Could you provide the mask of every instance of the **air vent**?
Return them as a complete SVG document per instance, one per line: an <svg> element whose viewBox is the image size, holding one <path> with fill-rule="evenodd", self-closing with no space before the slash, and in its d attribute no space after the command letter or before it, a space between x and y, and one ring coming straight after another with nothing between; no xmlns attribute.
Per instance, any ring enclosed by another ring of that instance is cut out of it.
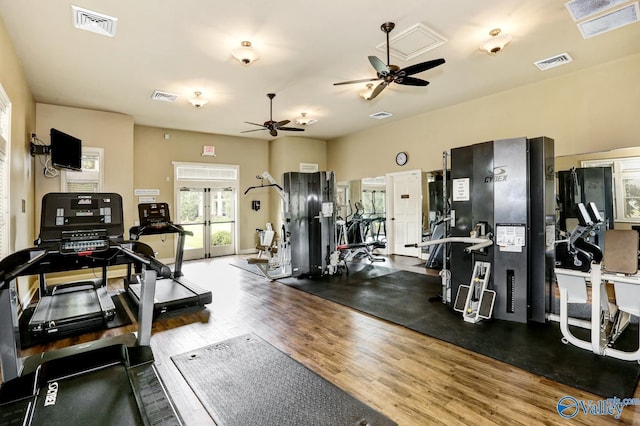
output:
<svg viewBox="0 0 640 426"><path fill-rule="evenodd" d="M384 119L392 116L394 114L392 114L388 112L380 111L382 112L379 112L369 115L369 117L377 119Z"/></svg>
<svg viewBox="0 0 640 426"><path fill-rule="evenodd" d="M424 25L419 23L389 39L389 45L390 55L401 59L407 61L447 43L446 39ZM386 41L375 47L386 54Z"/></svg>
<svg viewBox="0 0 640 426"><path fill-rule="evenodd" d="M574 21L578 21L594 15L628 1L629 0L600 0L596 1L592 0L573 0L565 4L571 15Z"/></svg>
<svg viewBox="0 0 640 426"><path fill-rule="evenodd" d="M72 5L73 23L75 28L84 30L111 37L115 36L117 20L118 19L113 17L96 12L85 9Z"/></svg>
<svg viewBox="0 0 640 426"><path fill-rule="evenodd" d="M157 90L156 90L152 93L151 97L153 100L169 102L174 102L176 101L178 96L174 94Z"/></svg>
<svg viewBox="0 0 640 426"><path fill-rule="evenodd" d="M552 68L570 63L573 59L571 57L568 53L563 53L546 59L544 59L533 63L542 71Z"/></svg>
<svg viewBox="0 0 640 426"><path fill-rule="evenodd" d="M640 13L639 2L634 3L619 9L579 24L577 24L582 34L585 39L593 37L638 21Z"/></svg>

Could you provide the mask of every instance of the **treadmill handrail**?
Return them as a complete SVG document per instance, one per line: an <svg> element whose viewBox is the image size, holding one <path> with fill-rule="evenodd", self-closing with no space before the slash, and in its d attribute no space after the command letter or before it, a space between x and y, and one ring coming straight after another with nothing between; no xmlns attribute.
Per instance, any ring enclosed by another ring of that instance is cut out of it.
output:
<svg viewBox="0 0 640 426"><path fill-rule="evenodd" d="M152 256L148 258L144 256L140 255L136 253L132 250L123 246L119 245L114 245L112 246L121 251L129 256L134 260L147 266L155 271L160 277L167 278L171 277L171 272L169 267Z"/></svg>
<svg viewBox="0 0 640 426"><path fill-rule="evenodd" d="M36 265L50 253L46 250L34 247L32 248L27 248L11 254L0 261L0 289L4 289L5 284L22 275L22 273L33 265ZM28 252L30 256L28 260L23 261L20 256L25 256ZM20 262L16 262L16 260L20 260ZM36 255L30 255L34 253ZM12 263L18 263L15 265Z"/></svg>

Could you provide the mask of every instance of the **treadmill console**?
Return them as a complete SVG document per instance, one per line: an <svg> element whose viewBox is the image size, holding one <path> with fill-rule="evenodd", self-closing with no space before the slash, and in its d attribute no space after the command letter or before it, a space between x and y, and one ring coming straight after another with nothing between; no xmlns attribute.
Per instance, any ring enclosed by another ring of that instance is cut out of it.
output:
<svg viewBox="0 0 640 426"><path fill-rule="evenodd" d="M138 207L140 226L141 228L148 227L163 227L171 223L171 220L169 211L169 207L167 203L140 203Z"/></svg>
<svg viewBox="0 0 640 426"><path fill-rule="evenodd" d="M60 254L80 254L90 252L104 251L109 249L109 240L122 241L124 229L123 223L122 200L120 194L110 193L50 193L43 196L40 235L36 243L40 247L59 250Z"/></svg>

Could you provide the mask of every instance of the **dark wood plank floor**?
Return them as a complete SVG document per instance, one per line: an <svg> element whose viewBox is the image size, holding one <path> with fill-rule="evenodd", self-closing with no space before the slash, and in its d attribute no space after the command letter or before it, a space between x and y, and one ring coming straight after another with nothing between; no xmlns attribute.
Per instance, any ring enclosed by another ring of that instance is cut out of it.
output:
<svg viewBox="0 0 640 426"><path fill-rule="evenodd" d="M261 277L233 266L229 262L240 257L223 257L209 260L186 262L183 270L189 279L212 290L213 302L205 310L155 321L151 342L159 371L186 425L210 425L214 424L171 361L171 356L242 334L253 332L314 371L402 425L428 425L435 424L458 425L480 424L529 425L583 424L640 424L640 407L626 407L619 422L611 416L580 415L570 420L563 420L556 411L557 400L568 395L580 400L597 401L601 398L407 329L278 283L270 282ZM135 330L134 325L62 340L45 346L35 347L23 352L22 356L72 344ZM386 265L421 273L426 273L415 258L393 256L387 259ZM637 389L634 397L640 397Z"/></svg>

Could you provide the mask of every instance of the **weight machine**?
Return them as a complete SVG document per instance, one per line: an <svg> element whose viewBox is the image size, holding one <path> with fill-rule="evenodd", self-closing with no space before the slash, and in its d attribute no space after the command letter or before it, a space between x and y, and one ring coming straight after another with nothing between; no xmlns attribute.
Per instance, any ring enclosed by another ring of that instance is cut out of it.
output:
<svg viewBox="0 0 640 426"><path fill-rule="evenodd" d="M626 351L615 348L615 343L630 322L632 316L640 317L640 277L638 273L638 252L639 242L638 233L633 230L606 230L604 240L604 256L602 262L591 263L591 270L587 272L561 268L554 269L560 294L560 326L563 337L562 341L566 344L570 343L583 349L593 351L596 355L609 356L623 360L640 362L640 346L636 350ZM591 288L591 320L572 319L568 315L568 303L589 303L588 290L589 284ZM590 337L587 341L576 337L569 328L570 323L590 329Z"/></svg>

